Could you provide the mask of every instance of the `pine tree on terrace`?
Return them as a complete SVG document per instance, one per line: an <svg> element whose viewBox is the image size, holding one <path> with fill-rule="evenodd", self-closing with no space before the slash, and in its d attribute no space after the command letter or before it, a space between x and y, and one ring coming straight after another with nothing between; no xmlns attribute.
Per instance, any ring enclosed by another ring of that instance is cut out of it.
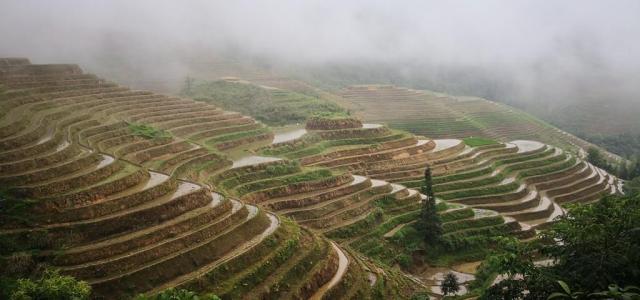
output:
<svg viewBox="0 0 640 300"><path fill-rule="evenodd" d="M435 197L432 185L432 176L430 166L427 166L425 173L425 184L422 190L422 192L426 197L423 202L421 216L421 222L426 235L424 236L426 244L432 244L438 241L442 233L442 226L441 221L437 213Z"/></svg>

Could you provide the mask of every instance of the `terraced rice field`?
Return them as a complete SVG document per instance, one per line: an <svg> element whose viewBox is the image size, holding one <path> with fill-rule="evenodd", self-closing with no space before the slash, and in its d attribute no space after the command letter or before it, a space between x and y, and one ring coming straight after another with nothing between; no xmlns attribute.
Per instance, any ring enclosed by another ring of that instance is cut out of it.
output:
<svg viewBox="0 0 640 300"><path fill-rule="evenodd" d="M565 203L594 201L604 193L617 193L617 179L557 147L521 140L469 148L459 139L425 139L377 124L345 119L312 120L303 128L291 128L276 132L247 116L222 110L209 104L125 88L85 73L76 65L33 65L24 59L0 59L0 103L4 113L0 122L0 181L12 195L35 200L29 209L30 221L3 219L0 235L2 256L38 249L37 259L47 261L67 273L90 282L97 296L127 296L142 292L152 294L174 286L215 293L224 298L309 298L318 299L365 298L380 290L388 298L405 298L428 285L387 267L395 264L384 254L395 249L392 244L370 242L389 240L406 231L417 217L423 197L418 191L426 165L431 166L446 238L453 240L460 236L512 234L526 240L561 213ZM151 137L140 134L139 123L158 134ZM367 256L381 259L386 265L375 264Z"/></svg>
<svg viewBox="0 0 640 300"><path fill-rule="evenodd" d="M453 138L484 137L506 142L519 139L536 140L555 145L570 151L577 152L579 148L588 149L594 145L549 125L530 115L509 106L479 98L469 97L458 97L426 91L408 89L391 85L363 85L347 87L339 93L345 100L356 106L357 114L366 121L385 123L389 126L432 138ZM610 154L614 159L619 157Z"/></svg>

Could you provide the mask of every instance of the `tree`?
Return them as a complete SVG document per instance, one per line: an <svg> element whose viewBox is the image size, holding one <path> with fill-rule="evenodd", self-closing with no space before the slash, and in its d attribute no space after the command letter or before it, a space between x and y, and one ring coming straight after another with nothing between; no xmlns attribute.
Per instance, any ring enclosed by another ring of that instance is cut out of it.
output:
<svg viewBox="0 0 640 300"><path fill-rule="evenodd" d="M589 294L580 291L574 292L570 289L569 285L562 281L558 281L558 283L562 289L562 291L551 294L546 300L563 299L573 299L577 300L588 299L610 299L623 300L640 299L640 288L633 286L629 286L622 288L615 284L611 284L605 291L591 293Z"/></svg>
<svg viewBox="0 0 640 300"><path fill-rule="evenodd" d="M444 278L444 279L441 283L440 287L443 294L444 295L446 296L450 294L456 294L460 289L460 288L457 276L453 273L447 273Z"/></svg>
<svg viewBox="0 0 640 300"><path fill-rule="evenodd" d="M506 274L507 278L488 289L480 299L547 299L552 293L557 292L554 297L572 297L576 299L593 299L606 294L614 295L605 299L619 299L617 295L628 293L636 293L636 288L629 286L640 282L640 196L624 197L608 196L593 204L569 206L569 213L564 215L547 230L542 232L542 245L534 248L535 244L525 244L512 240L505 242L496 241L499 250L483 263L483 267L490 268L482 273ZM555 262L548 266L538 266L534 264L533 258L536 251ZM578 292L570 292L568 285ZM627 287L622 290L619 286ZM559 281L564 282L558 286Z"/></svg>
<svg viewBox="0 0 640 300"><path fill-rule="evenodd" d="M640 197L622 197L608 196L591 205L580 205L570 208L569 214L561 217L544 235L546 239L557 241L545 247L543 253L555 259L557 263L554 267L564 281L570 285L580 290L598 289L605 290L611 282L622 286L640 283Z"/></svg>
<svg viewBox="0 0 640 300"><path fill-rule="evenodd" d="M188 76L187 76L185 80L185 81L182 93L186 95L191 95L193 91L193 87L194 79Z"/></svg>
<svg viewBox="0 0 640 300"><path fill-rule="evenodd" d="M91 289L88 283L83 281L79 281L70 276L60 275L57 270L49 269L44 271L43 275L39 279L34 281L30 279L18 279L15 290L12 291L10 299L13 300L60 300L73 299L77 300L88 299L91 293Z"/></svg>
<svg viewBox="0 0 640 300"><path fill-rule="evenodd" d="M600 150L594 147L592 147L588 149L587 154L587 161L594 165L595 166L604 169L608 171L611 171L611 166L610 166Z"/></svg>
<svg viewBox="0 0 640 300"><path fill-rule="evenodd" d="M423 202L420 222L424 231L424 239L427 244L432 244L438 242L442 233L442 226L441 221L437 213L435 198L432 185L432 176L430 167L428 165L425 171L425 184L421 192L427 197Z"/></svg>

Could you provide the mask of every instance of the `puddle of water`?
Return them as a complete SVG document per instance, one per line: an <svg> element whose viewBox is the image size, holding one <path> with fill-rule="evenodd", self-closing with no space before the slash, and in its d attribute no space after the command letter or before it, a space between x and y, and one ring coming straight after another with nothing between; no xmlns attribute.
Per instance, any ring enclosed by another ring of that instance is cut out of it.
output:
<svg viewBox="0 0 640 300"><path fill-rule="evenodd" d="M225 198L223 195L215 192L211 192L212 200L212 206L216 206L222 202Z"/></svg>
<svg viewBox="0 0 640 300"><path fill-rule="evenodd" d="M60 144L56 147L56 151L58 152L65 149L66 148L71 144L69 142L65 140L66 141L62 141L64 142Z"/></svg>
<svg viewBox="0 0 640 300"><path fill-rule="evenodd" d="M421 146L426 144L431 140L418 140L416 146Z"/></svg>
<svg viewBox="0 0 640 300"><path fill-rule="evenodd" d="M140 190L145 190L157 185L160 183L165 181L169 176L151 171L149 171L150 176L144 187Z"/></svg>
<svg viewBox="0 0 640 300"><path fill-rule="evenodd" d="M501 183L499 184L501 185L505 185L511 183L515 181L515 177L508 177L504 179L503 179Z"/></svg>
<svg viewBox="0 0 640 300"><path fill-rule="evenodd" d="M362 128L368 129L373 128L379 128L383 126L382 124L365 123L363 125L362 123Z"/></svg>
<svg viewBox="0 0 640 300"><path fill-rule="evenodd" d="M517 153L521 153L526 152L537 150L545 146L544 144L536 141L522 140L516 140L509 143L514 144L518 147L518 149Z"/></svg>
<svg viewBox="0 0 640 300"><path fill-rule="evenodd" d="M498 215L498 213L494 211L490 210L482 209L478 209L474 208L472 209L474 212L474 219L476 219L494 216Z"/></svg>
<svg viewBox="0 0 640 300"><path fill-rule="evenodd" d="M282 143L285 142L294 140L299 138L303 136L303 135L307 133L306 129L302 128L295 128L290 130L281 132L275 134L272 144Z"/></svg>
<svg viewBox="0 0 640 300"><path fill-rule="evenodd" d="M393 193L392 194L397 192L403 189L404 187L401 185L392 183L391 185L392 187L392 191L389 193Z"/></svg>
<svg viewBox="0 0 640 300"><path fill-rule="evenodd" d="M433 148L432 152L435 152L447 149L453 147L457 145L461 142L461 140L455 139L438 139L433 141L436 143L434 150Z"/></svg>
<svg viewBox="0 0 640 300"><path fill-rule="evenodd" d="M52 138L54 134L54 128L50 128L45 136L40 139L37 141L36 145L39 145L44 143L52 139Z"/></svg>
<svg viewBox="0 0 640 300"><path fill-rule="evenodd" d="M374 286L377 281L377 275L371 272L367 272L367 276L369 281L370 286Z"/></svg>
<svg viewBox="0 0 640 300"><path fill-rule="evenodd" d="M282 160L279 158L274 157L256 156L247 156L234 161L232 167L230 168L237 168L246 166L253 165L270 162Z"/></svg>
<svg viewBox="0 0 640 300"><path fill-rule="evenodd" d="M200 188L201 187L197 185L192 183L186 182L180 182L179 186L178 187L174 193L172 194L171 199L174 199L190 192L196 190Z"/></svg>
<svg viewBox="0 0 640 300"><path fill-rule="evenodd" d="M103 159L95 168L95 169L99 169L110 164L115 160L113 157L105 155L103 155Z"/></svg>
<svg viewBox="0 0 640 300"><path fill-rule="evenodd" d="M375 187L382 186L387 184L387 182L385 181L372 179L371 181L372 185L370 186Z"/></svg>
<svg viewBox="0 0 640 300"><path fill-rule="evenodd" d="M353 175L354 180L351 183L351 185L354 185L362 182L368 179L366 178L368 177L356 175Z"/></svg>

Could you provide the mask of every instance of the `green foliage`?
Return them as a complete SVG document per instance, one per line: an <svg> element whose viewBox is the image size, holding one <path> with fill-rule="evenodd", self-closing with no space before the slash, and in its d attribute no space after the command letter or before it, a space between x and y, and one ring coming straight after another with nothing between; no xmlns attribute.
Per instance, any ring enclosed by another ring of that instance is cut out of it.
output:
<svg viewBox="0 0 640 300"><path fill-rule="evenodd" d="M445 275L444 279L441 283L440 287L443 294L444 295L446 296L450 294L456 294L460 289L459 282L457 276L453 273L449 273Z"/></svg>
<svg viewBox="0 0 640 300"><path fill-rule="evenodd" d="M412 262L412 260L410 256L404 253L400 253L402 254L398 254L395 258L396 262L403 268L406 269L410 267Z"/></svg>
<svg viewBox="0 0 640 300"><path fill-rule="evenodd" d="M635 196L640 194L640 177L637 177L633 179L625 182L624 187L625 194L632 196Z"/></svg>
<svg viewBox="0 0 640 300"><path fill-rule="evenodd" d="M530 169L522 171L518 174L518 178L524 178L534 176L549 174L563 170L572 166L576 163L576 158L572 156L570 159L564 162L557 164L550 165L538 168Z"/></svg>
<svg viewBox="0 0 640 300"><path fill-rule="evenodd" d="M496 184L504 180L504 176L499 173L494 176L489 176L489 177L472 180L452 182L439 185L434 187L435 190L440 193L457 190L464 189L474 188L488 185L492 184Z"/></svg>
<svg viewBox="0 0 640 300"><path fill-rule="evenodd" d="M596 136L584 136L587 140L595 144L602 146L608 150L619 155L629 159L632 159L640 156L640 134L635 134L625 133L618 135L609 135L611 134Z"/></svg>
<svg viewBox="0 0 640 300"><path fill-rule="evenodd" d="M457 221L447 223L443 224L443 229L446 233L463 230L471 228L477 228L490 226L497 225L504 223L502 216L492 216L488 217L473 219L468 219Z"/></svg>
<svg viewBox="0 0 640 300"><path fill-rule="evenodd" d="M485 175L491 174L494 169L487 167L477 170L468 172L458 173L450 175L444 176L437 176L433 178L433 184L439 184L473 178Z"/></svg>
<svg viewBox="0 0 640 300"><path fill-rule="evenodd" d="M514 240L499 240L495 244L499 246L491 257L483 263L483 273L505 274L507 279L493 286L486 291L481 299L558 299L624 299L623 294L638 292L632 287L622 289L618 287L640 283L640 202L638 197L614 197L610 196L590 205L577 205L569 208L569 214L563 216L542 234L542 241L547 241L541 248L528 244L521 244ZM549 266L536 266L533 260L536 251L556 262ZM556 283L559 279L563 283Z"/></svg>
<svg viewBox="0 0 640 300"><path fill-rule="evenodd" d="M298 159L304 157L321 153L333 147L367 145L371 147L376 147L381 143L388 141L401 139L407 136L407 133L401 132L396 132L392 134L377 137L357 138L349 138L333 140L323 140L315 134L306 134L302 141L294 144L294 145L287 144L274 148L268 148L261 153L266 155L283 155L290 159Z"/></svg>
<svg viewBox="0 0 640 300"><path fill-rule="evenodd" d="M189 290L183 289L178 289L170 288L156 295L147 297L149 296L140 295L134 298L136 300L221 300L218 296L211 294L199 295L195 292Z"/></svg>
<svg viewBox="0 0 640 300"><path fill-rule="evenodd" d="M264 123L277 126L289 124L302 123L309 117L315 115L341 115L346 116L347 112L335 103L317 96L308 95L280 89L274 90L266 89L252 84L223 81L193 81L183 88L182 94L194 98L195 100L212 103L225 109L235 111L252 116Z"/></svg>
<svg viewBox="0 0 640 300"><path fill-rule="evenodd" d="M137 123L128 123L128 128L132 134L138 136L142 137L146 139L154 139L169 138L172 136L169 132L159 129L153 127L149 125Z"/></svg>
<svg viewBox="0 0 640 300"><path fill-rule="evenodd" d="M25 198L19 198L12 195L7 190L0 190L0 224L7 222L16 222L27 226L33 223L33 214L30 213L32 208L38 201L33 199Z"/></svg>
<svg viewBox="0 0 640 300"><path fill-rule="evenodd" d="M433 190L431 169L428 166L425 171L425 184L422 189L422 193L426 196L422 204L421 217L417 223L424 235L424 239L427 244L433 244L438 242L443 231L442 226L442 222L437 212L435 195Z"/></svg>
<svg viewBox="0 0 640 300"><path fill-rule="evenodd" d="M517 189L521 185L516 182L512 182L507 184L494 186L484 187L459 191L451 192L444 194L440 194L439 197L446 200L463 198L470 197L475 197L496 194L500 194L513 191Z"/></svg>
<svg viewBox="0 0 640 300"><path fill-rule="evenodd" d="M278 177L274 178L251 182L243 185L238 186L235 190L239 195L243 195L252 192L269 188L288 185L298 183L309 181L314 181L328 178L334 175L329 169L317 169L282 177Z"/></svg>
<svg viewBox="0 0 640 300"><path fill-rule="evenodd" d="M327 237L334 238L347 238L355 236L361 234L365 234L371 230L375 225L380 223L384 218L384 211L380 208L376 208L363 219L347 226L341 227L334 231L327 233Z"/></svg>
<svg viewBox="0 0 640 300"><path fill-rule="evenodd" d="M633 286L629 286L622 288L616 284L612 284L608 286L607 290L588 294L584 292L576 291L578 292L572 292L568 284L563 281L559 280L558 284L561 288L561 292L552 293L547 299L549 300L558 299L574 299L578 300L587 299L606 299L627 300L640 299L640 288Z"/></svg>
<svg viewBox="0 0 640 300"><path fill-rule="evenodd" d="M463 140L465 144L471 147L475 147L482 146L498 144L498 142L494 140L486 138L478 137L470 137L463 139Z"/></svg>
<svg viewBox="0 0 640 300"><path fill-rule="evenodd" d="M410 253L421 248L424 237L424 232L422 228L415 228L418 226L405 226L397 232L395 234L391 239L395 244L403 247Z"/></svg>
<svg viewBox="0 0 640 300"><path fill-rule="evenodd" d="M426 292L419 292L415 294L409 299L414 300L429 300L430 298L429 294Z"/></svg>
<svg viewBox="0 0 640 300"><path fill-rule="evenodd" d="M474 216L475 214L472 209L468 208L464 208L462 209L458 209L445 212L439 215L442 221L442 222L446 223L461 219L470 218Z"/></svg>
<svg viewBox="0 0 640 300"><path fill-rule="evenodd" d="M264 127L258 129L246 131L237 132L221 135L211 139L207 140L206 143L211 145L230 141L248 137L252 136L256 136L270 132L269 128Z"/></svg>
<svg viewBox="0 0 640 300"><path fill-rule="evenodd" d="M215 180L220 181L216 184L225 189L230 189L245 183L257 181L269 178L278 177L299 172L302 171L297 161L283 161L280 163L272 164L267 166L264 170L250 172L236 171L230 171L218 176Z"/></svg>
<svg viewBox="0 0 640 300"><path fill-rule="evenodd" d="M533 169L541 167L565 160L567 157L563 153L562 155L558 155L542 159L525 161L508 166L505 170L507 172L511 172L521 170L529 169Z"/></svg>
<svg viewBox="0 0 640 300"><path fill-rule="evenodd" d="M570 214L561 217L544 236L548 239L558 240L559 244L551 244L544 249L547 254L558 260L557 269L562 270L572 270L562 276L569 284L583 290L596 287L604 291L611 282L621 285L637 284L640 280L640 197L618 197L608 196L591 205L578 205L570 208Z"/></svg>
<svg viewBox="0 0 640 300"><path fill-rule="evenodd" d="M88 299L91 293L91 289L88 283L83 281L79 281L70 276L60 275L57 270L49 269L44 271L41 277L37 280L25 279L18 279L12 291L10 291L10 300L47 300Z"/></svg>
<svg viewBox="0 0 640 300"><path fill-rule="evenodd" d="M549 156L555 153L555 149L551 148L546 149L546 150L533 153L525 154L516 153L499 159L495 164L497 166L508 164L512 164L520 162L524 162L526 161L539 159L544 157Z"/></svg>

